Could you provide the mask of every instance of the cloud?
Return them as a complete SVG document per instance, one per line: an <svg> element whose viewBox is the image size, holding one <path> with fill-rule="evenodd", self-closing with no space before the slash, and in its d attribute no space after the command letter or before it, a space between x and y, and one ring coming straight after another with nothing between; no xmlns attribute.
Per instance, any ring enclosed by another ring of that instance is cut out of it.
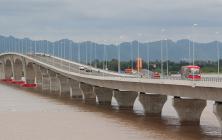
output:
<svg viewBox="0 0 222 140"><path fill-rule="evenodd" d="M206 41L207 40L213 40L222 35L214 35L215 32L221 30L222 20L220 17L220 13L222 13L222 0L186 0L188 1L180 0L18 0L0 0L0 27L2 35L15 35L19 37L29 36L33 38L44 38L52 40L63 38L68 38L78 40L98 40L96 41L109 40L112 42L117 41L120 35L124 35L126 39L131 40L135 39L146 40L157 40L161 38L161 29L166 28L167 30L165 36L176 40L186 36L192 36L191 32L193 32L191 27L194 22L199 24L195 32L194 30L196 40ZM146 34L142 37L137 37L138 33Z"/></svg>

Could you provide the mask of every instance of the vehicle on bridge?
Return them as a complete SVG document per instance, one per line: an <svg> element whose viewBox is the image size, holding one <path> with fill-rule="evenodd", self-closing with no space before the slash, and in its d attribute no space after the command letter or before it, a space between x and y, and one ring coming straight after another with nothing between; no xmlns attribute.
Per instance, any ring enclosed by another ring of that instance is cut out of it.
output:
<svg viewBox="0 0 222 140"><path fill-rule="evenodd" d="M181 77L182 79L195 80L201 80L201 78L200 67L198 66L193 65L189 65L187 66L182 66L181 69L180 74L181 72Z"/></svg>
<svg viewBox="0 0 222 140"><path fill-rule="evenodd" d="M160 73L158 72L152 72L151 77L153 79L160 79Z"/></svg>
<svg viewBox="0 0 222 140"><path fill-rule="evenodd" d="M85 67L84 66L80 66L79 69L80 70L85 70Z"/></svg>

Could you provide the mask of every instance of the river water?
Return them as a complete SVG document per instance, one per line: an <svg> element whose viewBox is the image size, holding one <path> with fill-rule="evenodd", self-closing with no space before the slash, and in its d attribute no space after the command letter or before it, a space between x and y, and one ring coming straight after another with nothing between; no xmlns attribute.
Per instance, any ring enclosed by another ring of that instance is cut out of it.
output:
<svg viewBox="0 0 222 140"><path fill-rule="evenodd" d="M205 140L222 140L221 130L212 110L213 106L213 102L209 102L202 115L200 125L181 125L177 119L177 115L171 104L172 100L172 97L168 97L168 101L164 106L161 117L155 116L144 116L142 112L142 108L138 101L135 102L134 111L122 110L118 110L113 107L102 106L90 103L83 103L79 100L63 99L56 97L51 97L22 89L2 84L0 84L0 140L196 140L200 139ZM116 105L115 100L113 100L113 104Z"/></svg>

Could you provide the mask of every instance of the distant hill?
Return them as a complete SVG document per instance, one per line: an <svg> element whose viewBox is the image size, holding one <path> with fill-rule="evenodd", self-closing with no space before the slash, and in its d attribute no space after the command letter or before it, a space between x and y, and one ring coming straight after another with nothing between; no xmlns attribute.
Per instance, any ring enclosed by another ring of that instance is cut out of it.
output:
<svg viewBox="0 0 222 140"><path fill-rule="evenodd" d="M36 47L36 52L41 52L54 54L58 56L72 59L78 61L78 47L80 47L80 54L82 62L88 62L95 59L102 60L104 59L104 47L106 51L107 60L116 59L118 58L118 47L120 47L121 59L123 61L131 60L131 58L136 59L138 52L138 44L139 46L139 53L143 60L147 60L147 52L149 47L150 56L150 60L160 60L161 53L161 45L162 43L163 56L163 60L166 60L166 44L168 48L168 52L169 60L174 61L178 61L182 60L189 61L189 47L190 49L190 55L192 60L193 53L192 55L193 43L195 48L195 56L194 54L196 60L217 60L217 41L206 43L194 43L192 41L185 39L179 40L175 42L171 40L165 40L146 43L138 43L138 41L128 42L122 42L119 46L98 44L94 42L87 41L85 42L77 43L67 39L63 39L55 42L52 42L45 40L34 41L27 38L21 39L16 38L12 36L6 37L0 35L0 52L8 51L13 49L22 52L34 51ZM222 55L222 43L218 41L221 57Z"/></svg>

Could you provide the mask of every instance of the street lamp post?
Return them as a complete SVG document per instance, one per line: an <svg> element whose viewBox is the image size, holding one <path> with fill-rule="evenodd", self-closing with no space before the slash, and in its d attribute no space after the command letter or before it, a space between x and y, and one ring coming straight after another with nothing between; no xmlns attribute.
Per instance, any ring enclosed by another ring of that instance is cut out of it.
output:
<svg viewBox="0 0 222 140"><path fill-rule="evenodd" d="M121 65L120 67L120 60L121 62L120 57L120 44L118 45L117 43L117 45L118 49L117 47L118 51L118 73L120 73L121 68L120 70Z"/></svg>
<svg viewBox="0 0 222 140"><path fill-rule="evenodd" d="M97 68L97 45L98 44L94 43L94 56L95 60L94 58L95 62L95 68Z"/></svg>
<svg viewBox="0 0 222 140"><path fill-rule="evenodd" d="M150 49L149 42L146 44L148 45L147 48L147 66L148 74L147 72L148 75L148 79L150 76L150 65L149 67L150 63Z"/></svg>
<svg viewBox="0 0 222 140"><path fill-rule="evenodd" d="M133 41L129 44L131 44L131 68L133 71L133 66L134 68L133 63Z"/></svg>
<svg viewBox="0 0 222 140"><path fill-rule="evenodd" d="M160 49L161 53L161 77L163 77L163 34L165 31L165 29L162 29L161 32L161 49L160 47L161 51Z"/></svg>
<svg viewBox="0 0 222 140"><path fill-rule="evenodd" d="M195 63L195 49L194 36L193 39L193 48L192 52L193 56L193 67ZM198 26L198 24L193 24L192 28L193 30L192 31L194 32L194 27Z"/></svg>
<svg viewBox="0 0 222 140"><path fill-rule="evenodd" d="M165 39L166 43L166 59L167 73L167 78L169 75L169 66L168 62L169 64L168 51L168 39Z"/></svg>
<svg viewBox="0 0 222 140"><path fill-rule="evenodd" d="M195 49L194 36L193 39L193 48L192 52L193 56L193 67L195 64L195 57L194 59L195 55ZM198 24L193 24L192 29L193 34L194 32L194 27L198 26ZM193 77L192 79L194 82L194 72L192 72Z"/></svg>
<svg viewBox="0 0 222 140"><path fill-rule="evenodd" d="M105 70L105 45L103 43L103 70Z"/></svg>
<svg viewBox="0 0 222 140"><path fill-rule="evenodd" d="M217 43L216 47L217 45L217 55L218 69L218 77L219 79L220 71L220 52L219 45L219 41L217 39L216 43ZM216 32L216 35L220 34L218 33L220 32Z"/></svg>

